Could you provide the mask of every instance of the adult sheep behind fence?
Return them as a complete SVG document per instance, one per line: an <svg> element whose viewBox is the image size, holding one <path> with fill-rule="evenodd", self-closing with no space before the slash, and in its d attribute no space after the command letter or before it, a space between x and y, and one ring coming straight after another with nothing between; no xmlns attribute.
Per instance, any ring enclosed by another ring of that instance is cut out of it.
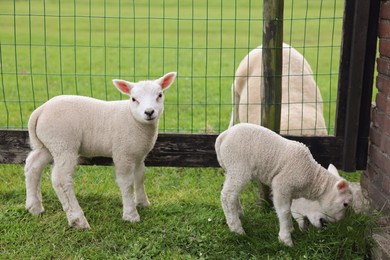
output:
<svg viewBox="0 0 390 260"><path fill-rule="evenodd" d="M282 88L280 134L299 135L327 135L327 130L325 120L323 114L323 102L322 97L315 80L314 81L313 72L309 64L302 54L284 42L283 47ZM251 123L261 125L261 92L264 87L263 82L262 59L262 46L259 46L248 54L240 63L236 71L235 79L232 86L233 109L230 122L230 127L239 122Z"/></svg>

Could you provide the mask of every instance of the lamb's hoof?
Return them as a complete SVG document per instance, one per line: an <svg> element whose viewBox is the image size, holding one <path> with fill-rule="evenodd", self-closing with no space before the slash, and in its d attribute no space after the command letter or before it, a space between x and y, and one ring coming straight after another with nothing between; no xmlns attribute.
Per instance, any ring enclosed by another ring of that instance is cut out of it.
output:
<svg viewBox="0 0 390 260"><path fill-rule="evenodd" d="M43 213L44 212L44 208L43 208L42 204L28 205L26 203L26 209L33 215L39 215Z"/></svg>
<svg viewBox="0 0 390 260"><path fill-rule="evenodd" d="M124 214L122 219L125 221L129 221L133 223L140 222L140 217L138 213L133 213L131 214Z"/></svg>
<svg viewBox="0 0 390 260"><path fill-rule="evenodd" d="M136 202L137 207L145 208L149 208L150 204L150 203L147 199L144 201L140 201Z"/></svg>
<svg viewBox="0 0 390 260"><path fill-rule="evenodd" d="M307 231L310 224L309 220L307 220L309 219L305 217L304 219L300 219L299 221L297 220L299 227L299 228L301 232L305 232Z"/></svg>
<svg viewBox="0 0 390 260"><path fill-rule="evenodd" d="M299 225L299 228L301 232L307 232L308 228L308 226L306 225Z"/></svg>
<svg viewBox="0 0 390 260"><path fill-rule="evenodd" d="M233 232L240 235L244 235L246 234L243 228L241 227L233 227L235 228L230 228L231 232Z"/></svg>
<svg viewBox="0 0 390 260"><path fill-rule="evenodd" d="M242 208L240 206L238 209L238 213L239 217L243 217L244 216L244 212Z"/></svg>
<svg viewBox="0 0 390 260"><path fill-rule="evenodd" d="M289 247L292 247L293 245L293 243L291 237L287 238L281 238L279 235L279 241L285 245Z"/></svg>
<svg viewBox="0 0 390 260"><path fill-rule="evenodd" d="M80 217L76 218L69 220L69 226L70 226L77 229L90 229L90 226L88 222L85 217Z"/></svg>

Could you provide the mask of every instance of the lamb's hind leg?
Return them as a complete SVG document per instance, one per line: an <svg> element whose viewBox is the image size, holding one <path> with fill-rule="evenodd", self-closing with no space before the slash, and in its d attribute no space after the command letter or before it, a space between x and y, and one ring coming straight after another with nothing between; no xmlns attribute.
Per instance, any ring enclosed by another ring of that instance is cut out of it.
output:
<svg viewBox="0 0 390 260"><path fill-rule="evenodd" d="M246 234L242 226L239 216L244 214L243 213L240 203L239 198L240 193L250 180L248 179L244 179L245 174L243 174L239 177L243 177L238 180L231 176L235 176L235 174L230 172L226 174L226 180L225 180L221 194L221 200L222 206L226 219L228 225L231 231L240 234Z"/></svg>
<svg viewBox="0 0 390 260"><path fill-rule="evenodd" d="M36 215L40 214L45 211L42 204L41 183L41 179L43 170L46 165L52 161L52 157L48 150L44 148L34 150L29 154L26 160L26 164L24 169L25 173L26 189L26 208L31 214Z"/></svg>
<svg viewBox="0 0 390 260"><path fill-rule="evenodd" d="M84 215L83 211L80 207L74 192L73 177L74 171L78 161L78 156L73 154L69 154L63 153L60 158L54 158L54 166L52 172L52 180L53 186L58 197L62 205L63 209L66 213L69 225L73 227L81 229L85 229L90 228L89 224Z"/></svg>

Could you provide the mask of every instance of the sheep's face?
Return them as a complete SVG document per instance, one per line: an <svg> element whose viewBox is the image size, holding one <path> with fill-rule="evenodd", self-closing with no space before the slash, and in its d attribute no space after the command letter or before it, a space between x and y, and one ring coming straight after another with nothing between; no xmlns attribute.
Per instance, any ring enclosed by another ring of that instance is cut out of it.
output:
<svg viewBox="0 0 390 260"><path fill-rule="evenodd" d="M346 212L349 205L351 205L353 197L352 192L347 181L340 177L337 169L334 165L330 164L328 168L328 172L332 175L339 179L335 185L325 197L320 200L320 204L322 208L323 212L327 217L327 222L336 222L344 218Z"/></svg>
<svg viewBox="0 0 390 260"><path fill-rule="evenodd" d="M349 205L351 205L353 196L347 181L341 178L331 189L330 192L326 195L320 200L320 204L324 214L326 215L329 222L336 222L344 218Z"/></svg>
<svg viewBox="0 0 390 260"><path fill-rule="evenodd" d="M157 84L152 81L143 81L145 82L140 82L132 89L132 93L130 99L130 103L131 111L133 115L139 122L146 123L151 123L156 122L159 118L163 111L164 105L164 97L162 88Z"/></svg>
<svg viewBox="0 0 390 260"><path fill-rule="evenodd" d="M131 112L136 120L142 123L148 124L152 124L157 122L161 115L163 111L164 107L164 92L173 82L176 76L176 72L172 72L165 75L159 79L152 81L153 80L142 81L135 83L128 82L123 80L113 80L114 85L118 88L121 92L130 96L130 106Z"/></svg>

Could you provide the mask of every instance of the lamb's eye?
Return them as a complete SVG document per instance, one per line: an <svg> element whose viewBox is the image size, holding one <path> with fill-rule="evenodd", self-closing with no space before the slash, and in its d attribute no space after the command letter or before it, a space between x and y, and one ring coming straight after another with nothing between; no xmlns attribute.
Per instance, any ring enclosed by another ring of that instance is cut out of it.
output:
<svg viewBox="0 0 390 260"><path fill-rule="evenodd" d="M163 96L162 93L159 93L158 98L161 98Z"/></svg>
<svg viewBox="0 0 390 260"><path fill-rule="evenodd" d="M137 102L137 101L133 96L132 99L133 102Z"/></svg>
<svg viewBox="0 0 390 260"><path fill-rule="evenodd" d="M349 204L347 203L345 203L343 204L345 208L348 207Z"/></svg>

